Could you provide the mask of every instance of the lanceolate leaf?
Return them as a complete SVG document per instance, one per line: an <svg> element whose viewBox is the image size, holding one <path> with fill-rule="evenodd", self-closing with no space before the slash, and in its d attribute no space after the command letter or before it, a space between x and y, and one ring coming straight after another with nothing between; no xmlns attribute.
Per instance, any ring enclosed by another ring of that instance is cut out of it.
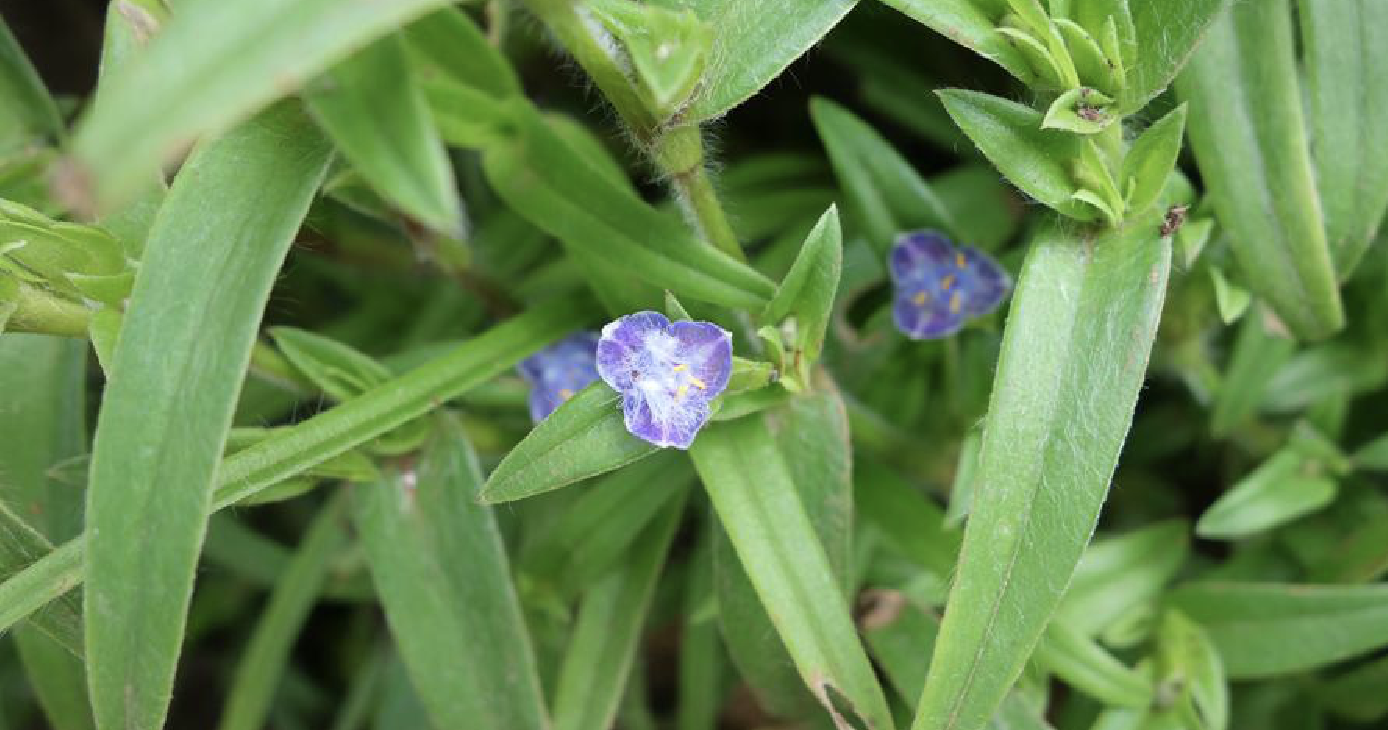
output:
<svg viewBox="0 0 1388 730"><path fill-rule="evenodd" d="M1144 0L1127 0L1131 12L1135 43L1132 60L1127 72L1127 83L1119 98L1119 111L1125 115L1136 112L1168 86L1199 45L1212 22L1232 4L1233 0L1163 0L1159 2Z"/></svg>
<svg viewBox="0 0 1388 730"><path fill-rule="evenodd" d="M1066 215L1081 220L1089 220L1096 216L1094 209L1079 202L1073 197L1081 188L1073 173L1080 156L1084 137L1062 131L1042 129L1043 115L1030 108L1005 99L978 92L956 89L937 91L955 121L1005 177L1028 195Z"/></svg>
<svg viewBox="0 0 1388 730"><path fill-rule="evenodd" d="M479 496L486 504L513 501L554 489L603 473L648 456L656 451L656 447L632 435L626 430L620 405L621 397L603 382L596 382L577 394L534 428L529 435L510 451L489 477Z"/></svg>
<svg viewBox="0 0 1388 730"><path fill-rule="evenodd" d="M775 285L754 270L696 239L679 221L652 208L624 186L615 185L560 136L533 110L520 115L520 131L515 141L488 149L483 161L488 178L508 204L539 227L564 241L569 247L621 267L632 276L681 296L736 308L758 309L766 305L774 293Z"/></svg>
<svg viewBox="0 0 1388 730"><path fill-rule="evenodd" d="M860 217L875 250L884 257L898 235L905 231L921 228L936 228L956 237L959 232L947 208L909 163L866 123L839 105L826 99L814 98L810 104L810 112L817 132L824 145L852 213Z"/></svg>
<svg viewBox="0 0 1388 730"><path fill-rule="evenodd" d="M417 84L402 40L389 35L341 62L308 86L306 97L310 111L344 155L374 189L404 212L447 235L460 235L463 226L462 211L445 146L433 124L423 91Z"/></svg>
<svg viewBox="0 0 1388 730"><path fill-rule="evenodd" d="M586 324L588 302L582 299L562 298L539 305L442 356L330 410L292 426L222 461L211 508L218 510L253 497L265 489L304 472L424 414L437 406L499 375L533 352ZM83 541L76 539L63 544L0 583L0 632L83 582Z"/></svg>
<svg viewBox="0 0 1388 730"><path fill-rule="evenodd" d="M930 674L913 727L917 730L977 730L988 720L1019 673L1057 605L1091 535L1129 425L1159 319L1170 262L1170 240L1159 238L1156 220L1148 216L1115 233L1088 241L1053 228L1043 231L1033 243L1019 280L1007 323L974 484L972 510Z"/></svg>
<svg viewBox="0 0 1388 730"><path fill-rule="evenodd" d="M908 15L944 36L976 51L983 57L1000 65L1025 83L1033 83L1038 79L1027 59L1006 37L995 30L1009 10L1007 4L1001 0L987 0L980 2L972 0L881 0L886 4Z"/></svg>
<svg viewBox="0 0 1388 730"><path fill-rule="evenodd" d="M1388 115L1388 76L1381 71L1388 66L1388 4L1374 0L1340 0L1336 2L1299 1L1298 5L1306 74L1310 138L1328 239L1340 278L1347 278L1371 242L1388 206L1388 126L1382 122Z"/></svg>
<svg viewBox="0 0 1388 730"><path fill-rule="evenodd" d="M611 727L636 651L650 601L684 507L685 494L663 507L661 514L643 531L639 541L643 549L629 553L626 563L592 585L582 602L574 632L563 662L554 699L555 730L582 730Z"/></svg>
<svg viewBox="0 0 1388 730"><path fill-rule="evenodd" d="M1171 603L1204 628L1222 658L1230 679L1252 679L1305 671L1369 652L1388 644L1388 585L1340 587L1261 583L1206 582L1187 585L1172 593Z"/></svg>
<svg viewBox="0 0 1388 730"><path fill-rule="evenodd" d="M64 127L56 105L6 23L0 18L0 152L8 152L12 149L24 146L44 136L58 136L63 134Z"/></svg>
<svg viewBox="0 0 1388 730"><path fill-rule="evenodd" d="M1328 477L1308 472L1307 459L1293 448L1286 448L1276 453L1257 469L1238 482L1207 509L1196 525L1196 534L1208 539L1236 539L1267 530L1324 507L1333 500L1337 492L1337 483Z"/></svg>
<svg viewBox="0 0 1388 730"><path fill-rule="evenodd" d="M1322 339L1342 327L1344 319L1307 147L1288 0L1269 0L1256 3L1238 3L1216 22L1176 84L1181 98L1190 104L1189 137L1220 224L1227 229L1238 262L1251 289L1266 300L1296 336L1306 339Z"/></svg>
<svg viewBox="0 0 1388 730"><path fill-rule="evenodd" d="M857 0L761 0L751 3L740 0L655 0L659 4L676 9L689 7L714 30L713 44L702 82L689 108L683 112L684 122L697 122L719 117L757 92L827 33L856 4Z"/></svg>
<svg viewBox="0 0 1388 730"><path fill-rule="evenodd" d="M400 463L381 484L353 487L354 519L393 634L411 678L437 727L489 727L540 730L549 727L530 642L512 584L505 551L490 509L476 503L481 476L475 457L456 420L446 416L436 419L436 428L418 464Z"/></svg>
<svg viewBox="0 0 1388 730"><path fill-rule="evenodd" d="M98 423L88 493L86 623L92 703L100 728L161 726L166 711L216 471L255 333L276 274L326 168L330 151L297 106L286 103L201 148L182 169L156 222L124 321Z"/></svg>
<svg viewBox="0 0 1388 730"><path fill-rule="evenodd" d="M789 466L797 493L840 586L851 596L851 529L854 507L847 419L842 400L827 375L815 380L812 391L793 399L783 407L768 412L778 450ZM814 700L796 674L795 665L768 615L723 528L716 528L714 554L720 623L732 659L757 696L773 714L792 717L815 711Z"/></svg>
<svg viewBox="0 0 1388 730"><path fill-rule="evenodd" d="M120 69L81 126L74 143L76 154L92 178L98 199L112 202L158 168L159 164L202 136L224 131L277 98L293 92L308 79L359 48L425 12L449 4L442 0L397 0L385 3L342 2L338 0L248 0L234 4L203 2L182 4L151 42L139 62Z"/></svg>
<svg viewBox="0 0 1388 730"><path fill-rule="evenodd" d="M811 362L816 361L820 354L832 312L842 269L842 236L836 207L831 207L819 220L806 238L800 253L765 312L763 319L773 324L789 316L795 316L798 338L796 348Z"/></svg>
<svg viewBox="0 0 1388 730"><path fill-rule="evenodd" d="M342 500L340 492L329 504L321 508L307 531L298 550L278 579L241 658L219 725L219 730L256 730L264 726L281 679L286 673L294 643L304 627L326 579L333 558L346 540Z"/></svg>
<svg viewBox="0 0 1388 730"><path fill-rule="evenodd" d="M81 496L79 491L55 488L47 474L58 463L85 451L85 399L81 396L85 382L86 348L80 341L57 337L10 334L0 338L0 390L6 393L0 412L0 471L4 499L21 512L34 517L36 531L55 539L69 538L81 530ZM91 713L87 706L85 673L81 659L39 627L22 624L14 633L26 674L51 725L58 730L83 730L92 726ZM35 617L57 617L56 611L66 611L72 638L80 642L76 596L72 596ZM38 555L10 556L23 558L22 565ZM11 562L6 559L7 578Z"/></svg>
<svg viewBox="0 0 1388 730"><path fill-rule="evenodd" d="M825 710L845 721L878 730L893 727L887 704L855 631L844 594L835 580L825 552L811 525L788 468L761 416L708 425L690 452L722 524L805 683Z"/></svg>

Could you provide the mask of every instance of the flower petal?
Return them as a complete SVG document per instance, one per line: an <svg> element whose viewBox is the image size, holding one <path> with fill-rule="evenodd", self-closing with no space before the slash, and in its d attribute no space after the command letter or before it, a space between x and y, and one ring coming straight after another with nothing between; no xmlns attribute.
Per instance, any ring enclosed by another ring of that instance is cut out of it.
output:
<svg viewBox="0 0 1388 730"><path fill-rule="evenodd" d="M929 230L904 233L897 237L890 254L889 267L892 279L898 282L904 282L941 275L950 265L954 250L948 239L941 233Z"/></svg>
<svg viewBox="0 0 1388 730"><path fill-rule="evenodd" d="M921 340L942 338L957 332L962 326L965 320L964 312L951 312L947 302L937 297L931 297L927 291L898 290L893 307L894 322L898 330L911 339ZM920 294L925 294L925 298L918 298Z"/></svg>
<svg viewBox="0 0 1388 730"><path fill-rule="evenodd" d="M698 432L709 417L708 403L704 401L687 401L677 404L669 400L649 399L638 393L629 393L623 399L624 420L627 430L634 435L658 447L689 448Z"/></svg>
<svg viewBox="0 0 1388 730"><path fill-rule="evenodd" d="M970 317L984 316L994 310L1006 296L1012 285L1010 276L996 261L986 254L971 247L967 247L961 250L965 258L965 266L961 277L961 288L964 293L963 311Z"/></svg>
<svg viewBox="0 0 1388 730"><path fill-rule="evenodd" d="M678 359L688 367L691 382L696 384L690 395L705 401L714 398L725 389L730 377L732 364L732 345L730 333L713 323L682 321L671 325L667 331L676 339Z"/></svg>
<svg viewBox="0 0 1388 730"><path fill-rule="evenodd" d="M666 317L656 312L644 311L621 317L605 326L597 347L597 370L601 378L610 386L620 392L626 392L632 388L639 373L646 368L649 360L648 347L653 336L663 334L670 323Z"/></svg>

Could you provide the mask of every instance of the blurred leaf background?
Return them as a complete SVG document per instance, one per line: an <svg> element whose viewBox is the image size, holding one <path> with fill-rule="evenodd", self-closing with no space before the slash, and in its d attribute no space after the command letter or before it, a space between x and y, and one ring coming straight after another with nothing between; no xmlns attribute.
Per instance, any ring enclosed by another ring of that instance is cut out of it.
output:
<svg viewBox="0 0 1388 730"><path fill-rule="evenodd" d="M1388 4L1377 0L398 0L373 4L333 0L0 1L0 594L0 729L311 728L750 730L754 728L1160 730L1371 728L1388 723L1388 336L1388 261L1381 228L1388 190ZM598 382L534 427L516 363L566 335L642 309L718 323L734 335L734 382L690 451L658 450L625 431L612 389ZM899 233L929 228L995 257L1016 281L1010 302L945 339L913 342L893 327L888 258Z"/></svg>

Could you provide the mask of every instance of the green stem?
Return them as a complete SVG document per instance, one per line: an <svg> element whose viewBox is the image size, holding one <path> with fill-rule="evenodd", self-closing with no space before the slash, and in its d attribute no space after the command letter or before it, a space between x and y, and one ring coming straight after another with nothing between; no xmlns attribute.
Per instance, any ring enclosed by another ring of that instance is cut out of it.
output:
<svg viewBox="0 0 1388 730"><path fill-rule="evenodd" d="M581 6L576 0L524 0L525 5L550 28L560 43L579 63L629 126L642 147L651 143L657 127L657 121L641 100L632 81L619 64L618 58L608 50L617 44Z"/></svg>
<svg viewBox="0 0 1388 730"><path fill-rule="evenodd" d="M562 44L588 73L627 124L640 147L646 148L663 175L669 178L677 198L704 239L741 262L746 259L708 176L703 160L703 145L698 125L676 127L661 133L659 121L641 99L632 80L609 49L615 43L574 0L525 0L526 5L548 26Z"/></svg>
<svg viewBox="0 0 1388 730"><path fill-rule="evenodd" d="M674 127L666 132L652 145L651 156L663 174L669 178L677 199L702 238L737 260L746 262L746 258L707 173L701 132L697 125Z"/></svg>
<svg viewBox="0 0 1388 730"><path fill-rule="evenodd" d="M19 281L16 308L6 327L12 331L86 338L92 311L82 305L60 297L33 285Z"/></svg>

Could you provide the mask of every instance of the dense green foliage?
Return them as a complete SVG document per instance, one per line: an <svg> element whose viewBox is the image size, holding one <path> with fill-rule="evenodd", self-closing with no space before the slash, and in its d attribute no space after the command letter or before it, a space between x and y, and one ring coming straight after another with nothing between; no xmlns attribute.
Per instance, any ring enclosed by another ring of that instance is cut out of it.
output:
<svg viewBox="0 0 1388 730"><path fill-rule="evenodd" d="M9 22L0 22L0 632L0 730L298 729L699 730L798 727L829 730L1312 730L1388 723L1388 252L1380 234L1388 193L1388 2L1360 0L114 0L107 8L94 89L53 95ZM548 360L576 341L597 348L597 373L552 392L558 410L535 412ZM688 449L662 447L652 428L673 417L697 433Z"/></svg>

